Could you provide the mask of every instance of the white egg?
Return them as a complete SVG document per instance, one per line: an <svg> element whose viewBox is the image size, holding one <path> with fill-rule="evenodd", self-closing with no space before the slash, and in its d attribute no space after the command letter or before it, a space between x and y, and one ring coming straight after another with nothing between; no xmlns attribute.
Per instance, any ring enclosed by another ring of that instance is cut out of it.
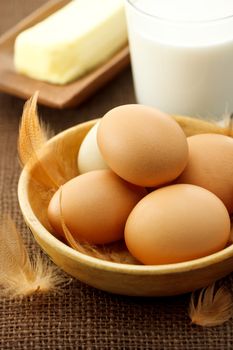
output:
<svg viewBox="0 0 233 350"><path fill-rule="evenodd" d="M81 174L94 170L105 169L109 168L108 167L103 158L100 152L99 148L97 144L97 138L96 136L99 123L99 122L92 127L85 137L80 147L77 160L79 172Z"/></svg>

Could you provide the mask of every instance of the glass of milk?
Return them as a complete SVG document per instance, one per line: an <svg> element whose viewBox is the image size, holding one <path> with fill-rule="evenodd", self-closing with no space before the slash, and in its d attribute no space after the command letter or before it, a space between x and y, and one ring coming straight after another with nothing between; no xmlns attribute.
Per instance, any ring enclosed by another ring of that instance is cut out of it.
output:
<svg viewBox="0 0 233 350"><path fill-rule="evenodd" d="M233 112L233 0L126 0L126 8L132 66L135 89L138 102L142 104L154 106L170 114L179 114L205 118L220 118L224 114Z"/></svg>

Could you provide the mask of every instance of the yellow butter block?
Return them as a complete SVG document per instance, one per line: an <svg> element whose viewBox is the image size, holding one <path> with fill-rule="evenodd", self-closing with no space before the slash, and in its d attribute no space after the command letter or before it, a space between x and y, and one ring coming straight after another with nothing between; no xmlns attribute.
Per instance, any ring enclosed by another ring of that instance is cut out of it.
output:
<svg viewBox="0 0 233 350"><path fill-rule="evenodd" d="M127 43L127 33L124 9L124 0L73 0L67 5L38 24L26 30L19 34L15 41L14 62L17 71L30 77L56 84L65 84L79 77L108 59L118 50Z"/></svg>

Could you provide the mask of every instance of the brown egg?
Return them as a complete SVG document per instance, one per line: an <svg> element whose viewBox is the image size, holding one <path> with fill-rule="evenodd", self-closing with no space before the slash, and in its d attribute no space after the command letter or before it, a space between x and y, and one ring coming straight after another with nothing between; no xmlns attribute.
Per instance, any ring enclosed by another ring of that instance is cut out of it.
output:
<svg viewBox="0 0 233 350"><path fill-rule="evenodd" d="M147 193L145 189L128 183L109 170L96 170L81 175L67 182L62 188L62 209L65 223L74 237L81 241L85 241L95 244L103 244L112 242L123 238L125 223L130 212L142 197ZM51 224L58 233L62 232L59 214L59 194L57 191L51 200L48 209L48 217Z"/></svg>
<svg viewBox="0 0 233 350"><path fill-rule="evenodd" d="M184 132L176 122L169 116L155 109L141 105L135 105L131 104L114 108L105 115L100 122L97 133L97 142L103 157L111 169L122 178L134 184L147 187L157 186L174 180L183 170L186 165L188 158L188 150L187 141Z"/></svg>
<svg viewBox="0 0 233 350"><path fill-rule="evenodd" d="M56 236L64 236L64 235L60 218L60 190L57 190L51 199L48 208L48 219L51 225L55 232Z"/></svg>
<svg viewBox="0 0 233 350"><path fill-rule="evenodd" d="M184 171L176 182L179 183L187 183L197 185L203 187L216 194L221 199L228 209L229 213L233 213L233 139L227 136L214 134L202 134L189 137L188 139L189 151L189 158L188 163Z"/></svg>
<svg viewBox="0 0 233 350"><path fill-rule="evenodd" d="M212 193L203 188L197 186L186 184L178 184L161 188L149 194L138 203L131 213L126 223L125 232L125 239L127 247L133 256L143 263L148 265L176 263L199 258L217 252L225 247L230 234L230 220L229 215L224 205L220 199Z"/></svg>

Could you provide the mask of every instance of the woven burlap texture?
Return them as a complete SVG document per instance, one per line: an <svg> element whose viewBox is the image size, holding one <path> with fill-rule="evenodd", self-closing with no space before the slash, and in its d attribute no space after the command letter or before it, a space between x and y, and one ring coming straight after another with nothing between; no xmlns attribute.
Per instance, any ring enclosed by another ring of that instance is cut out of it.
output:
<svg viewBox="0 0 233 350"><path fill-rule="evenodd" d="M232 320L221 326L207 329L191 325L187 312L190 295L181 296L170 298L134 298L112 295L87 286L74 279L73 282L65 287L60 294L52 294L41 296L35 296L21 301L0 300L0 349L5 350L21 349L25 350L60 349L153 349L157 350L164 349L184 350L205 349L233 349L233 324ZM19 228L32 255L37 253L39 249L30 232L24 223L17 201L17 184L20 171L17 154L17 140L19 120L24 103L18 99L4 94L0 94L0 211L10 213ZM40 114L52 127L57 132L83 121L101 116L110 109L120 104L131 103L135 101L130 70L126 70L115 80L80 107L72 110L60 111L40 107ZM0 1L0 11L1 15L0 28L0 34L46 0ZM232 289L233 281L231 276L222 281Z"/></svg>

